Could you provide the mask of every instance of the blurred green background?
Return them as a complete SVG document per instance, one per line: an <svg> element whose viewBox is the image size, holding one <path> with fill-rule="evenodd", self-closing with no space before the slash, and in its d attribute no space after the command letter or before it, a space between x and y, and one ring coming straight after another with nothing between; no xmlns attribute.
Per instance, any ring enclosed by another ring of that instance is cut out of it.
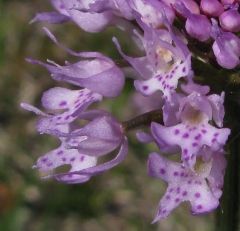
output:
<svg viewBox="0 0 240 231"><path fill-rule="evenodd" d="M34 57L42 60L51 59L63 64L64 60L74 60L70 56L53 44L45 35L42 30L43 24L37 24L29 25L29 22L36 12L50 10L51 6L47 0L23 1L1 0L0 5L0 153L0 231L52 231L56 230L63 231L116 231L125 230L133 231L137 230L186 231L203 231L213 230L214 224L214 214L195 217L190 214L188 205L184 205L177 209L172 216L162 222L152 225L151 224L158 202L166 187L165 183L147 177L146 166L147 154L155 148L143 146L136 141L133 135L130 141L130 148L128 157L120 166L102 175L95 177L90 181L82 185L65 185L52 181L42 181L36 171L30 168L39 156L57 146L56 140L49 136L36 134L35 126L36 116L20 109L19 104L24 101L39 106L42 92L48 88L61 85L52 80L45 69L37 66L33 66L25 62L25 57ZM121 38L121 42L125 48L129 47L128 39L118 31L110 29L100 34L86 34L75 25L68 23L63 25L48 26L63 43L75 50L98 50L118 60L119 57L111 41L113 35ZM122 96L113 101L109 100L102 106L113 112L116 117L123 120L135 115L132 109L132 90L131 83L128 83Z"/></svg>

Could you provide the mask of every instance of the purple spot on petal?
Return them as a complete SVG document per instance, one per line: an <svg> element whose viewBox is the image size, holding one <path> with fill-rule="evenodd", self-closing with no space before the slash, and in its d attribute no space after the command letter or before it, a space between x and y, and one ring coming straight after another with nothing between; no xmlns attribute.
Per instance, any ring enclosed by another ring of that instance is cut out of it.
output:
<svg viewBox="0 0 240 231"><path fill-rule="evenodd" d="M178 176L179 174L176 170L173 174L174 176Z"/></svg>
<svg viewBox="0 0 240 231"><path fill-rule="evenodd" d="M161 211L163 212L162 213L164 214L168 211L165 209Z"/></svg>
<svg viewBox="0 0 240 231"><path fill-rule="evenodd" d="M198 143L194 142L195 143L192 143L193 148L194 147L198 146Z"/></svg>
<svg viewBox="0 0 240 231"><path fill-rule="evenodd" d="M176 191L178 194L179 194L181 190L180 191L180 187L178 187Z"/></svg>
<svg viewBox="0 0 240 231"><path fill-rule="evenodd" d="M184 191L182 194L182 196L186 196L187 195L187 191Z"/></svg>
<svg viewBox="0 0 240 231"><path fill-rule="evenodd" d="M59 107L60 105L61 107L66 105L68 103L66 101L62 101L59 103Z"/></svg>
<svg viewBox="0 0 240 231"><path fill-rule="evenodd" d="M174 134L176 135L180 133L179 129L175 129Z"/></svg>
<svg viewBox="0 0 240 231"><path fill-rule="evenodd" d="M50 162L50 163L47 164L48 167L52 166L54 164Z"/></svg>
<svg viewBox="0 0 240 231"><path fill-rule="evenodd" d="M41 158L43 159L40 161L45 162L49 159L47 157L43 157L45 158Z"/></svg>
<svg viewBox="0 0 240 231"><path fill-rule="evenodd" d="M202 184L201 181L196 180L194 183L200 185Z"/></svg>
<svg viewBox="0 0 240 231"><path fill-rule="evenodd" d="M176 198L175 201L177 203L181 200L178 198Z"/></svg>
<svg viewBox="0 0 240 231"><path fill-rule="evenodd" d="M200 193L198 191L196 194L195 192L195 197L198 198L200 198Z"/></svg>
<svg viewBox="0 0 240 231"><path fill-rule="evenodd" d="M201 131L204 135L205 133L206 135L207 131L206 129L202 129Z"/></svg>
<svg viewBox="0 0 240 231"><path fill-rule="evenodd" d="M214 137L211 141L213 143L215 143L217 141Z"/></svg>
<svg viewBox="0 0 240 231"><path fill-rule="evenodd" d="M185 135L184 133L182 137L184 138L188 138L189 136L188 132L187 134L186 132Z"/></svg>
<svg viewBox="0 0 240 231"><path fill-rule="evenodd" d="M85 156L81 156L80 159L81 163L83 160L84 162Z"/></svg>
<svg viewBox="0 0 240 231"><path fill-rule="evenodd" d="M72 162L75 161L75 157L73 157L69 160Z"/></svg>
<svg viewBox="0 0 240 231"><path fill-rule="evenodd" d="M161 168L159 172L161 173L159 174L165 174L166 170L165 172L165 169Z"/></svg>
<svg viewBox="0 0 240 231"><path fill-rule="evenodd" d="M197 208L199 210L203 209L202 208L202 205L198 205Z"/></svg>
<svg viewBox="0 0 240 231"><path fill-rule="evenodd" d="M64 161L65 163L66 159L65 156L64 158L63 156L62 161Z"/></svg>
<svg viewBox="0 0 240 231"><path fill-rule="evenodd" d="M148 88L148 86L143 86L143 90L146 91Z"/></svg>
<svg viewBox="0 0 240 231"><path fill-rule="evenodd" d="M63 119L67 120L71 117L68 115Z"/></svg>
<svg viewBox="0 0 240 231"><path fill-rule="evenodd" d="M183 149L183 154L186 155L188 154L188 150L187 149Z"/></svg>
<svg viewBox="0 0 240 231"><path fill-rule="evenodd" d="M74 108L76 109L83 104L79 103L75 105Z"/></svg>
<svg viewBox="0 0 240 231"><path fill-rule="evenodd" d="M62 155L63 153L63 151L61 150L57 152L57 155Z"/></svg>

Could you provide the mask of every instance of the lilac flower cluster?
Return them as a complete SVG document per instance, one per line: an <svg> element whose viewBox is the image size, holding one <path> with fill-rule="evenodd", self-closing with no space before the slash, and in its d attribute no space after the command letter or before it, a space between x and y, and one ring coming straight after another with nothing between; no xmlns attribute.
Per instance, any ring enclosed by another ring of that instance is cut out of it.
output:
<svg viewBox="0 0 240 231"><path fill-rule="evenodd" d="M204 42L211 37L215 40L213 44L213 50L220 65L227 68L233 68L239 64L240 46L240 39L232 32L239 32L240 20L233 21L239 16L237 1L202 0L201 2L190 0L177 1L173 0L67 0L50 0L56 11L50 12L38 13L32 21L46 21L50 23L62 23L66 21L71 21L87 32L98 32L109 26L116 26L130 36L142 55L138 57L132 57L123 52L117 38L112 39L121 55L128 63L134 74L134 87L145 99L149 112L147 118L151 118L152 111L162 114L162 123L153 119L149 122L149 132L140 131L136 133L138 140L144 143L154 142L159 148L159 153L150 153L148 160L148 171L150 176L159 178L165 181L168 185L166 192L160 201L154 222L166 217L182 202L190 202L193 215L211 211L218 207L222 192L224 173L226 164L224 148L231 130L223 127L224 109L224 92L217 94L211 93L210 88L196 83L191 61L193 55L189 49L187 36L172 24L178 19L178 13L186 18L186 30L192 37ZM98 52L75 52L61 44L49 30L44 28L47 35L55 44L81 60L75 63L67 62L62 66L52 61L44 62L32 59L27 59L30 63L41 65L47 69L54 80L69 83L78 87L78 91L59 87L53 88L45 92L42 97L42 104L47 112L42 111L26 103L22 103L22 107L39 115L37 130L42 134L49 134L57 137L60 141L60 146L39 158L34 167L49 174L44 178L52 178L65 183L82 183L87 181L93 176L108 170L119 164L127 155L127 122L121 123L108 112L89 108L94 103L99 102L105 98L114 98L121 94L125 81L124 70L116 65L113 60ZM104 163L98 164L98 159L117 149L119 150L115 158ZM54 170L63 165L70 165L68 172L58 173ZM170 153L180 157L181 161L177 162L172 160Z"/></svg>

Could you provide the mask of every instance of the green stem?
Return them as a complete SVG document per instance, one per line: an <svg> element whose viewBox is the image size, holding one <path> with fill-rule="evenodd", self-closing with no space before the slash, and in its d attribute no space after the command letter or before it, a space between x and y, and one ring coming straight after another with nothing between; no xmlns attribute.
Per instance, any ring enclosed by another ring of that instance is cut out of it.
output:
<svg viewBox="0 0 240 231"><path fill-rule="evenodd" d="M126 131L132 130L137 128L139 127L146 126L151 124L151 122L157 122L162 123L162 110L154 110L138 116L134 118L127 121L122 122L123 129Z"/></svg>
<svg viewBox="0 0 240 231"><path fill-rule="evenodd" d="M227 95L226 97L226 101L225 105L227 114L226 115L226 119L228 120L228 124L231 125L232 134L231 135L228 146L227 165L226 173L224 183L224 187L223 194L221 202L221 207L217 213L217 220L216 231L236 231L240 230L240 219L239 215L240 207L240 174L240 122L240 107L237 101L233 101L232 98Z"/></svg>
<svg viewBox="0 0 240 231"><path fill-rule="evenodd" d="M228 165L225 177L224 186L224 191L221 203L221 207L218 211L217 216L217 223L216 230L219 231L238 231L240 228L238 220L239 218L239 168L240 170L239 162L240 140L238 137L231 145L229 149L228 161Z"/></svg>

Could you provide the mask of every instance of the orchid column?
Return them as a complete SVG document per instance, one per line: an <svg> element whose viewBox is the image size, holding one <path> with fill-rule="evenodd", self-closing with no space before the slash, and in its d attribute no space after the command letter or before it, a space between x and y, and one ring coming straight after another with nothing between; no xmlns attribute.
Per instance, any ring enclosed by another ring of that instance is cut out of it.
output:
<svg viewBox="0 0 240 231"><path fill-rule="evenodd" d="M62 45L48 29L44 28L45 33L56 45L79 59L75 64L67 62L62 66L52 61L44 62L30 58L26 61L46 67L54 80L77 86L77 90L55 87L43 93L42 104L47 113L23 102L22 107L38 115L37 131L58 137L61 145L38 159L34 167L48 175L44 178L53 178L64 183L74 184L86 182L96 175L111 169L121 163L127 154L128 131L145 126L146 130L137 131L136 135L140 143L155 143L160 151L150 153L147 161L148 175L161 179L168 184L166 192L160 201L152 223L160 221L168 217L172 211L184 201L190 205L192 214L197 215L213 211L220 206L225 171L227 164L226 157L230 149L235 151L230 154L229 170L227 176L236 175L237 161L237 153L236 148L225 149L233 125L224 119L225 111L228 119L232 120L232 111L228 86L238 68L240 52L240 38L233 32L239 32L240 24L235 16L238 16L238 3L234 1L198 1L186 0L182 1L154 0L94 0L85 1L51 0L55 11L51 12L38 13L32 21L44 21L51 23L73 22L83 30L93 33L100 32L108 26L114 26L120 29L134 42L141 56L135 57L126 54L121 47L121 41L114 37L113 41L126 64L124 67L117 66L114 60L98 52L76 52ZM147 112L128 121L123 118L119 121L110 112L89 108L92 104L99 103L106 98L114 98L120 95L124 86L126 69L132 73L134 80L129 80L132 84L132 88L138 95L141 109L148 106ZM99 158L117 149L119 150L115 158L99 165ZM235 122L232 137L238 134L238 114L234 114ZM54 170L63 165L70 165L69 171L59 173ZM180 161L173 161L171 156L177 156ZM231 222L233 231L235 223L227 219L226 224ZM235 199L235 191L229 190ZM237 103L233 111L239 110ZM219 229L227 230L223 224ZM86 121L84 125L79 125L82 120ZM237 145L236 140L228 142ZM238 182L231 182L237 188ZM228 104L225 109L224 100ZM224 215L229 213L226 208Z"/></svg>

